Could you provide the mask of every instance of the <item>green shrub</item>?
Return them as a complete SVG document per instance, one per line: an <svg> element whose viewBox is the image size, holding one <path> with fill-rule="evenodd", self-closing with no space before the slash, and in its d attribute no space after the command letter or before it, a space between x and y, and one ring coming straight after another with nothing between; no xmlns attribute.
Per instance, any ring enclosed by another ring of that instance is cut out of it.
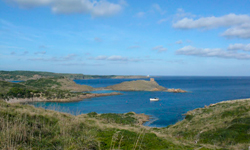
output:
<svg viewBox="0 0 250 150"><path fill-rule="evenodd" d="M98 114L95 112L91 112L87 114L89 117L96 117Z"/></svg>
<svg viewBox="0 0 250 150"><path fill-rule="evenodd" d="M136 119L134 117L122 114L108 113L106 114L101 114L99 117L105 121L107 123L111 123L126 124L131 124L131 125L136 123Z"/></svg>
<svg viewBox="0 0 250 150"><path fill-rule="evenodd" d="M186 114L185 119L189 121L193 119L192 118L195 116L193 115L187 115Z"/></svg>

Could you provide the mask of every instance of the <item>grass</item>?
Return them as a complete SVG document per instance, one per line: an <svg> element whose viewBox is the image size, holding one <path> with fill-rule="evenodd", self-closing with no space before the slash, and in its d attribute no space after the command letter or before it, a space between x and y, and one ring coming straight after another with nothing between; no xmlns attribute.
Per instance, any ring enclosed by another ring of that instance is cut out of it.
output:
<svg viewBox="0 0 250 150"><path fill-rule="evenodd" d="M234 101L224 102L202 108L196 109L187 113L184 120L177 123L165 129L164 133L173 135L179 140L183 142L191 142L204 145L204 144L208 147L219 149L248 149L250 141L250 100L248 99L246 100Z"/></svg>
<svg viewBox="0 0 250 150"><path fill-rule="evenodd" d="M62 86L60 82L57 81L57 78L51 78L47 79L41 78L42 79L33 80L29 80L23 83L23 84L27 86L31 86L37 88L50 88L55 87L53 88L58 88Z"/></svg>
<svg viewBox="0 0 250 150"><path fill-rule="evenodd" d="M5 81L0 81L0 99L3 99L8 100L14 98L27 98L31 99L36 98L45 98L49 100L60 99L69 99L74 97L75 98L79 97L80 95L84 95L86 94L81 92L80 91L85 90L90 90L93 88L91 87L82 85L78 85L73 81L63 78L41 78L43 79L34 80L30 80L23 82L17 83L13 83ZM80 92L74 92L72 91L74 91L79 91Z"/></svg>
<svg viewBox="0 0 250 150"><path fill-rule="evenodd" d="M119 128L119 126L105 127L105 124L97 119L95 124L86 122L92 117L86 115L74 116L69 114L52 111L27 105L13 104L7 104L6 102L0 101L0 149L188 149L192 147L181 145L176 145L170 140L159 137L154 133L139 126L135 126L136 130ZM112 126L112 123L108 124Z"/></svg>

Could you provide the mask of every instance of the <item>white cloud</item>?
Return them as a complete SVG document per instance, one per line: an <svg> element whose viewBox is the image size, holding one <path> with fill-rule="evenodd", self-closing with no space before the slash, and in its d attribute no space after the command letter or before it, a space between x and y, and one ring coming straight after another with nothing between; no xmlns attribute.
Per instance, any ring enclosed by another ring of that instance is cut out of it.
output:
<svg viewBox="0 0 250 150"><path fill-rule="evenodd" d="M115 55L109 56L105 56L101 55L103 56L98 56L93 59L98 60L102 60L117 61L127 61L128 59L128 58L120 56Z"/></svg>
<svg viewBox="0 0 250 150"><path fill-rule="evenodd" d="M98 56L94 59L97 60L106 60L107 58L107 56Z"/></svg>
<svg viewBox="0 0 250 150"><path fill-rule="evenodd" d="M222 35L223 36L230 38L236 37L241 38L247 39L250 38L250 21L249 23L245 23L241 25L232 27L226 30Z"/></svg>
<svg viewBox="0 0 250 150"><path fill-rule="evenodd" d="M107 58L107 60L114 61L128 61L128 58L120 56L113 55L115 56L111 56Z"/></svg>
<svg viewBox="0 0 250 150"><path fill-rule="evenodd" d="M88 59L95 60L100 60L111 61L126 62L137 62L142 61L141 59L137 59L125 57L118 55L106 56L102 55L100 56L95 57L91 57Z"/></svg>
<svg viewBox="0 0 250 150"><path fill-rule="evenodd" d="M160 24L164 22L168 21L168 18L164 18L162 19L161 19L156 23Z"/></svg>
<svg viewBox="0 0 250 150"><path fill-rule="evenodd" d="M39 48L42 49L47 49L48 47L44 45L40 45Z"/></svg>
<svg viewBox="0 0 250 150"><path fill-rule="evenodd" d="M234 44L230 44L227 49L230 50L237 50L250 51L250 44L245 44L238 43Z"/></svg>
<svg viewBox="0 0 250 150"><path fill-rule="evenodd" d="M153 3L152 8L158 12L163 15L164 14L167 12L163 10L162 9L159 5L160 4L154 4Z"/></svg>
<svg viewBox="0 0 250 150"><path fill-rule="evenodd" d="M177 12L174 16L174 20L179 20L186 17L193 18L197 16L191 13L185 12L182 8L178 8L180 9L177 9Z"/></svg>
<svg viewBox="0 0 250 150"><path fill-rule="evenodd" d="M182 44L183 43L182 40L178 40L180 41L177 41L174 43L178 44Z"/></svg>
<svg viewBox="0 0 250 150"><path fill-rule="evenodd" d="M124 0L117 4L109 2L105 0L94 1L90 0L9 0L8 2L16 3L17 4L21 7L26 8L39 7L46 6L51 7L51 10L55 13L66 14L77 13L81 13L92 14L90 15L94 17L109 16L114 15L118 13L122 10L122 7L126 4Z"/></svg>
<svg viewBox="0 0 250 150"><path fill-rule="evenodd" d="M59 64L57 65L68 66L103 66L103 64L88 64L84 62L78 62L76 63L67 63Z"/></svg>
<svg viewBox="0 0 250 150"><path fill-rule="evenodd" d="M61 61L70 61L75 59L76 55L74 54L69 54L66 56L59 57L45 58L32 58L27 60L36 61L50 61L54 62Z"/></svg>
<svg viewBox="0 0 250 150"><path fill-rule="evenodd" d="M6 0L4 1L15 3L17 3L20 7L25 8L31 8L41 6L50 5L48 4L52 3L52 0L8 0L8 1Z"/></svg>
<svg viewBox="0 0 250 150"><path fill-rule="evenodd" d="M139 12L134 16L140 18L141 18L145 16L145 12Z"/></svg>
<svg viewBox="0 0 250 150"><path fill-rule="evenodd" d="M162 52L167 51L167 48L164 48L164 47L160 45L160 46L153 47L152 50L154 50L158 52L158 53Z"/></svg>
<svg viewBox="0 0 250 150"><path fill-rule="evenodd" d="M173 26L174 28L185 29L202 28L214 28L224 26L230 26L239 25L248 22L250 22L250 16L246 15L239 15L233 14L229 14L224 16L218 17L213 17L215 16L209 17L202 17L198 19L195 20L191 18L187 18L187 17L180 20L174 23Z"/></svg>
<svg viewBox="0 0 250 150"><path fill-rule="evenodd" d="M181 55L199 56L202 57L212 57L225 58L242 59L250 59L250 55L245 53L239 53L232 51L226 51L222 49L218 48L211 49L209 48L198 48L191 46L186 46L176 51L176 54Z"/></svg>
<svg viewBox="0 0 250 150"><path fill-rule="evenodd" d="M33 54L42 54L42 55L46 54L46 51L42 51L40 52L36 52Z"/></svg>

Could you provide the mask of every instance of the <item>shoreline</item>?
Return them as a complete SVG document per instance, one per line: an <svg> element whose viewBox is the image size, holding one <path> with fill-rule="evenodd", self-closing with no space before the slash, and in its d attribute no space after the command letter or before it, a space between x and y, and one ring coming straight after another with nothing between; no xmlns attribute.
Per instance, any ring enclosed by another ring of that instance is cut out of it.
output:
<svg viewBox="0 0 250 150"><path fill-rule="evenodd" d="M114 92L110 93L94 93L83 95L79 95L79 96L66 99L47 99L42 97L30 98L14 98L7 100L9 101L3 100L6 101L8 103L20 103L37 102L72 102L83 101L81 100L97 97L109 96L118 95L122 95L122 93L117 92Z"/></svg>

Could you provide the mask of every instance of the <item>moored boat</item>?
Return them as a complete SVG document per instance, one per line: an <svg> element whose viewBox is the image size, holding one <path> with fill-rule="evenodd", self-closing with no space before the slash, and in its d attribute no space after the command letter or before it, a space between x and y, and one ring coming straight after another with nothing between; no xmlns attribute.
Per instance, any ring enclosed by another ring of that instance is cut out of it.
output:
<svg viewBox="0 0 250 150"><path fill-rule="evenodd" d="M159 101L159 98L150 98L150 101Z"/></svg>

